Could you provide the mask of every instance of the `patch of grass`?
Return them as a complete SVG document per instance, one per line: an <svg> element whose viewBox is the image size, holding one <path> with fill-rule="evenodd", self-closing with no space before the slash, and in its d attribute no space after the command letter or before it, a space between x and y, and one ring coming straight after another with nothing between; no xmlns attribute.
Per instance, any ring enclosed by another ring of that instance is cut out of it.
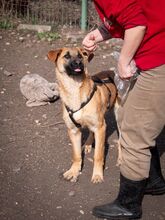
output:
<svg viewBox="0 0 165 220"><path fill-rule="evenodd" d="M9 29L13 27L12 23L8 20L6 19L4 20L0 20L0 29Z"/></svg>
<svg viewBox="0 0 165 220"><path fill-rule="evenodd" d="M56 40L60 38L60 35L56 32L44 32L40 33L37 33L38 38L41 40L45 40L52 41Z"/></svg>

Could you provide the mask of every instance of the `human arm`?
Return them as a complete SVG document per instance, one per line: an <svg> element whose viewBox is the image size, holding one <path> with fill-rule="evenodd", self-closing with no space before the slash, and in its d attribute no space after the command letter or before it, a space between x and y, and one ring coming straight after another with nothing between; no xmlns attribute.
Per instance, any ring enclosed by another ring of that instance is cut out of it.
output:
<svg viewBox="0 0 165 220"><path fill-rule="evenodd" d="M105 24L101 24L98 28L93 31L92 31L86 35L82 43L85 50L86 48L86 50L91 52L93 51L97 48L97 44L110 38L111 38L111 36L109 32L105 26L103 25Z"/></svg>
<svg viewBox="0 0 165 220"><path fill-rule="evenodd" d="M145 34L146 28L145 26L135 26L137 27L130 28L125 30L124 40L119 59L118 64L118 68L119 76L123 79L127 79L133 76L134 72L133 72L130 64L136 52L142 41Z"/></svg>

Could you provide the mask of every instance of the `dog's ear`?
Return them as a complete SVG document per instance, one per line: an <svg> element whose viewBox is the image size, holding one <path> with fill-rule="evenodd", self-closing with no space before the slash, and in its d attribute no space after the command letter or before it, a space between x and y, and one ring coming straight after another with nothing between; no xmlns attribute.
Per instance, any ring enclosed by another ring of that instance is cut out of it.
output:
<svg viewBox="0 0 165 220"><path fill-rule="evenodd" d="M80 48L80 50L84 56L85 57L87 58L88 62L89 62L93 59L94 55L94 54L89 52L83 48Z"/></svg>
<svg viewBox="0 0 165 220"><path fill-rule="evenodd" d="M54 50L49 51L47 55L48 59L53 62L57 62L56 61L62 50L63 49L58 49L54 51Z"/></svg>

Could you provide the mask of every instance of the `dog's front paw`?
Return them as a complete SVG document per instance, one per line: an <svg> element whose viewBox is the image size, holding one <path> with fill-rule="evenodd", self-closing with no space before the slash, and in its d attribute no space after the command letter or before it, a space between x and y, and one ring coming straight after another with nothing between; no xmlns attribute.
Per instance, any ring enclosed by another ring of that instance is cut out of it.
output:
<svg viewBox="0 0 165 220"><path fill-rule="evenodd" d="M79 171L76 171L72 169L70 169L63 174L64 179L65 179L71 182L77 182L78 178L78 177L80 173Z"/></svg>
<svg viewBox="0 0 165 220"><path fill-rule="evenodd" d="M104 180L103 175L99 174L94 174L91 179L91 182L94 183L102 183Z"/></svg>

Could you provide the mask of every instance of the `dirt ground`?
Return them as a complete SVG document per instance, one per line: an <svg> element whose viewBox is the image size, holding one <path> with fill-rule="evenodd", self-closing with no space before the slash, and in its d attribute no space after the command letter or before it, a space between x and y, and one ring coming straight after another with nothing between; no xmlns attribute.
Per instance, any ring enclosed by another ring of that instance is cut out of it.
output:
<svg viewBox="0 0 165 220"><path fill-rule="evenodd" d="M1 30L0 33L0 134L0 220L43 220L92 220L96 219L91 213L92 208L96 205L102 204L111 201L115 198L118 191L119 183L119 169L116 165L117 154L117 150L115 142L117 135L115 119L112 111L106 114L106 118L108 127L107 131L106 146L108 150L105 167L104 176L104 183L95 185L90 182L92 173L93 157L93 152L85 156L83 169L81 174L77 183L71 183L63 180L61 174L71 166L71 145L67 133L66 127L62 120L61 105L60 99L55 102L45 106L29 108L25 104L26 101L21 94L19 87L20 79L25 75L29 73L37 73L51 82L55 82L54 66L46 58L47 52L53 48L69 45L69 43L60 39L51 43L50 42L38 40L35 34L31 32L18 32L14 30ZM142 220L165 220L165 196L145 196L143 203L143 216ZM113 62L108 54L113 50L114 44L102 44L96 52L95 57L89 65L90 74L109 69ZM165 132L163 131L158 141L161 155L161 160L164 176L165 174L165 154L163 154L163 148L165 144Z"/></svg>

